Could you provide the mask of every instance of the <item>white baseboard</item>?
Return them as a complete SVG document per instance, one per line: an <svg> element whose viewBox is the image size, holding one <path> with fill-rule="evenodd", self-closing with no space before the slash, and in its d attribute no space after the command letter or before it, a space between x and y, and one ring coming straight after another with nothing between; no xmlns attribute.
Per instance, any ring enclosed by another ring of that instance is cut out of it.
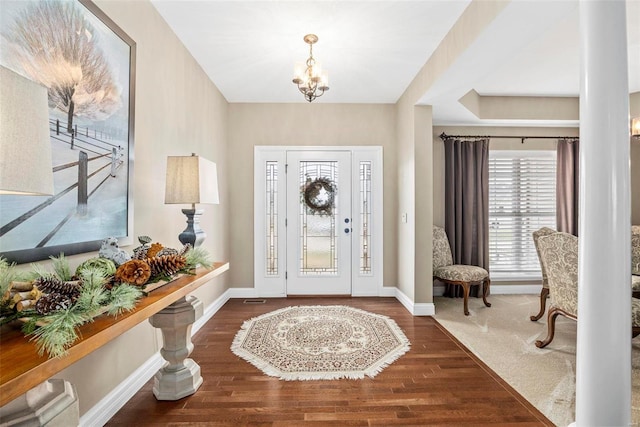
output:
<svg viewBox="0 0 640 427"><path fill-rule="evenodd" d="M396 293L397 289L395 286L384 286L379 289L379 295L377 296L384 297L396 297Z"/></svg>
<svg viewBox="0 0 640 427"><path fill-rule="evenodd" d="M236 298L240 299L247 298L258 298L259 296L255 288L243 287L241 288L229 288L227 292L229 292L230 298Z"/></svg>
<svg viewBox="0 0 640 427"><path fill-rule="evenodd" d="M80 419L79 425L88 427L105 425L156 373L166 362L162 357L158 351L152 356L114 389L83 415ZM215 314L231 297L231 289L226 291L205 309L203 316L192 325L191 332L192 336L210 320Z"/></svg>
<svg viewBox="0 0 640 427"><path fill-rule="evenodd" d="M435 305L432 303L415 303L405 294L398 288L394 288L395 290L395 296L398 300L412 315L417 316L430 316L435 314Z"/></svg>
<svg viewBox="0 0 640 427"><path fill-rule="evenodd" d="M227 290L209 305L205 310L202 317L197 320L192 326L191 333L191 337L202 328L227 301L231 298L230 294L230 290Z"/></svg>
<svg viewBox="0 0 640 427"><path fill-rule="evenodd" d="M79 425L89 427L105 425L156 373L166 362L158 352L150 358L124 381L120 384L82 416L79 421Z"/></svg>

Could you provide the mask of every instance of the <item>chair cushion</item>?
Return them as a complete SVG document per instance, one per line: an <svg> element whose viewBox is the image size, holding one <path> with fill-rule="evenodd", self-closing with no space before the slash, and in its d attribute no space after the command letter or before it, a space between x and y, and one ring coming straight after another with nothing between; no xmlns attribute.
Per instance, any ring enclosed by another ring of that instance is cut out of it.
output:
<svg viewBox="0 0 640 427"><path fill-rule="evenodd" d="M632 290L635 291L640 291L640 275L632 275Z"/></svg>
<svg viewBox="0 0 640 427"><path fill-rule="evenodd" d="M486 279L489 275L488 271L478 266L462 265L450 265L437 268L433 271L433 276L444 280L466 282L477 282Z"/></svg>

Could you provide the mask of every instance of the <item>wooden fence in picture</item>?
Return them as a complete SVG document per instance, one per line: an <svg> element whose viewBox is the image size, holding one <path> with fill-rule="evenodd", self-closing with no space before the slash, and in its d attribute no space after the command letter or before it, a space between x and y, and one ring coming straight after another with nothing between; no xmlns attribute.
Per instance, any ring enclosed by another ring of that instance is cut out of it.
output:
<svg viewBox="0 0 640 427"><path fill-rule="evenodd" d="M124 162L123 155L123 148L119 145L112 142L114 138L108 133L104 131L75 125L70 133L66 131L66 125L61 126L59 120L50 119L50 137L52 141L57 141L69 146L69 150L78 150L78 160L57 165L52 168L54 175L70 168L77 168L77 181L66 183L65 187L49 198L6 224L0 226L0 237L9 232L48 207L61 200L63 196L77 188L77 201L75 206L70 207L68 214L35 246L39 248L45 246L66 223L75 215L83 216L87 214L89 199L97 190L111 178L115 178L118 171ZM96 185L89 192L89 180L97 176L105 170L109 170ZM105 163L89 173L89 163L101 160L106 159Z"/></svg>

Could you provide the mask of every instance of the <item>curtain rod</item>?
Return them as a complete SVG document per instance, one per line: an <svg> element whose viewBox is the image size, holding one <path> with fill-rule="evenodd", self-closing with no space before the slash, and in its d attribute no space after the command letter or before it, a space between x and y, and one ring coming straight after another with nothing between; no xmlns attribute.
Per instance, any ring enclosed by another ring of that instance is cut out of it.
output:
<svg viewBox="0 0 640 427"><path fill-rule="evenodd" d="M447 135L444 131L439 135L442 140L453 138L479 138L494 139L498 138L509 139L520 139L522 144L526 139L560 139L579 140L579 136L519 136L497 135Z"/></svg>

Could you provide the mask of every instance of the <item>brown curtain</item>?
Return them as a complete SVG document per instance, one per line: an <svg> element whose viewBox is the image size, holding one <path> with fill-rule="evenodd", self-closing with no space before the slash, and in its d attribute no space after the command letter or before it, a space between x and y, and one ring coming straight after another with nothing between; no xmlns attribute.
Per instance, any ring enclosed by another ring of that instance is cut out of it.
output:
<svg viewBox="0 0 640 427"><path fill-rule="evenodd" d="M579 141L575 139L559 139L557 143L556 189L556 219L558 231L566 232L578 236L579 170Z"/></svg>
<svg viewBox="0 0 640 427"><path fill-rule="evenodd" d="M451 246L454 264L461 264L474 265L489 269L488 219L488 171L489 139L481 139L470 141L449 138L444 141L445 151L445 229ZM446 286L445 296L462 296L462 286ZM472 286L472 295L477 296L479 286Z"/></svg>

